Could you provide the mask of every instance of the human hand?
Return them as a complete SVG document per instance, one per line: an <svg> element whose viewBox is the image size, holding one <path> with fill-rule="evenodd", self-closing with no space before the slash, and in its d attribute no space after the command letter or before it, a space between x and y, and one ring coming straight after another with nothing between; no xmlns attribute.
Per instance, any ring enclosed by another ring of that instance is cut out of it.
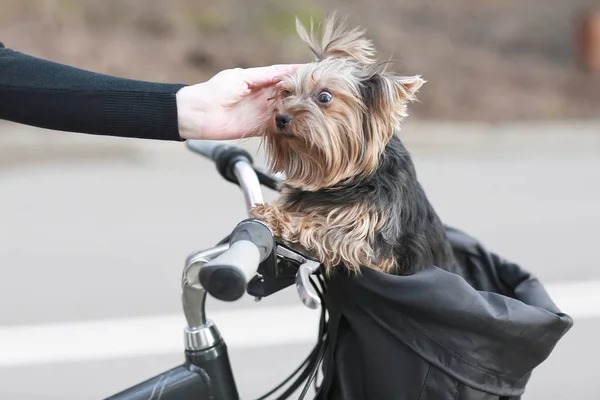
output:
<svg viewBox="0 0 600 400"><path fill-rule="evenodd" d="M269 89L279 81L279 76L295 72L299 65L291 64L242 69L243 68L228 69L220 72L207 81L180 89L176 94L180 136L184 139L229 140L260 135L260 125L268 115L268 98L271 93Z"/></svg>

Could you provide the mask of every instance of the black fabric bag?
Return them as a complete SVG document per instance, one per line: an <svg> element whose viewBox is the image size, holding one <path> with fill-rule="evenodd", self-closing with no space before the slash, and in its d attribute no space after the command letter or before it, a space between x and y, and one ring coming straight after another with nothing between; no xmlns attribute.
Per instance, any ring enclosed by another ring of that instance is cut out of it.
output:
<svg viewBox="0 0 600 400"><path fill-rule="evenodd" d="M393 276L366 269L361 277L340 276L328 281L325 300L330 313L329 343L324 362L325 380L318 399L372 400L512 400L521 398L533 369L547 358L559 340L573 325L572 319L557 308L539 281L527 271L489 251L475 239L456 229L447 227L447 233L462 268L458 275L433 267L409 276Z"/></svg>

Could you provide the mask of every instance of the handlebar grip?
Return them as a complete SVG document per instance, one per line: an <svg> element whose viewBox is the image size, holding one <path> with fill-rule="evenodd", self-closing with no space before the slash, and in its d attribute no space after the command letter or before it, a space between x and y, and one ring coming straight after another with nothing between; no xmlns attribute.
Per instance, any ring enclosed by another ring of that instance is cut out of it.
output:
<svg viewBox="0 0 600 400"><path fill-rule="evenodd" d="M271 253L275 247L273 234L268 226L255 219L249 219L239 223L233 231L229 241L230 247L224 253L207 263L200 271L200 283L213 297L225 301L235 301L242 297L246 290L248 282L253 278L259 266Z"/></svg>

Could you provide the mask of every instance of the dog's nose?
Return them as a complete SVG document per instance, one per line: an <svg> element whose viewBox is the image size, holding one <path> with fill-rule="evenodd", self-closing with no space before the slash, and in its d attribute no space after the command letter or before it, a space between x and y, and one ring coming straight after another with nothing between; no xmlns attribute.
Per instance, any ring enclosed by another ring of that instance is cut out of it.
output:
<svg viewBox="0 0 600 400"><path fill-rule="evenodd" d="M277 114L275 118L276 124L279 129L283 129L284 128L291 122L292 118L290 115L286 114Z"/></svg>

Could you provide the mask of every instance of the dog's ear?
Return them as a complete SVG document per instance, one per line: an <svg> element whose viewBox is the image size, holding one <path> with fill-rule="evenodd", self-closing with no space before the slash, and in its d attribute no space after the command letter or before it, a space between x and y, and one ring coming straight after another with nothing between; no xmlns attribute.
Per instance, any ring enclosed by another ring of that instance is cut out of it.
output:
<svg viewBox="0 0 600 400"><path fill-rule="evenodd" d="M372 42L365 37L365 31L357 28L351 30L346 27L346 19L339 20L334 11L326 20L322 32L320 44L315 36L312 19L310 33L302 25L298 18L296 18L296 30L301 40L306 43L315 56L317 61L321 61L327 58L333 57L338 58L347 58L365 65L371 65L374 61L375 51Z"/></svg>
<svg viewBox="0 0 600 400"><path fill-rule="evenodd" d="M402 76L386 72L379 72L371 75L362 81L361 88L362 100L368 113L381 120L386 120L395 125L401 122L407 115L406 109L407 109L406 103L416 100L416 93L426 81L422 79L420 75L410 76Z"/></svg>
<svg viewBox="0 0 600 400"><path fill-rule="evenodd" d="M364 143L363 162L368 170L374 170L378 164L380 156L389 140L394 134L402 121L407 115L407 103L416 99L415 93L426 82L419 76L400 76L382 71L380 65L361 79L360 90L363 104L362 133L362 139Z"/></svg>

